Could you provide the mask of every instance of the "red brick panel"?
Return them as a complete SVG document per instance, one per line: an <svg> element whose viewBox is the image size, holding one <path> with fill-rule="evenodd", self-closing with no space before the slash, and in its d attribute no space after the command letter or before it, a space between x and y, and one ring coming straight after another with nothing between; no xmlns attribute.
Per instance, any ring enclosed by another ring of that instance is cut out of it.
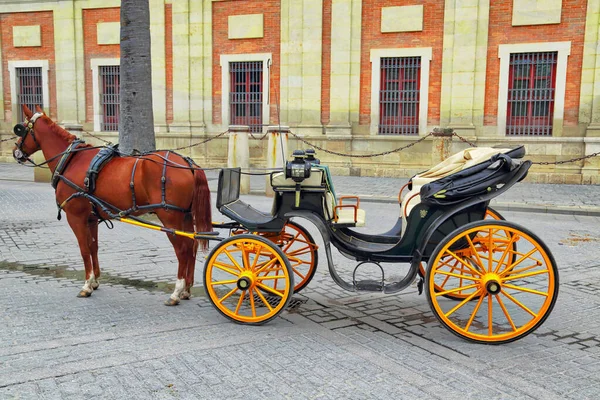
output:
<svg viewBox="0 0 600 400"><path fill-rule="evenodd" d="M565 103L564 125L577 125L578 121L581 74L586 15L586 0L563 0L563 5L560 24L528 26L512 26L513 1L491 1L490 6L490 20L487 59L486 85L484 113L484 125L497 125L498 93L500 60L498 56L498 47L502 44L533 43L546 42L571 41L571 52L568 58Z"/></svg>
<svg viewBox="0 0 600 400"><path fill-rule="evenodd" d="M277 100L279 96L280 60L280 0L234 0L232 1L221 1L212 3L213 42L213 63L212 76L213 82L212 86L213 100L213 123L218 124L222 123L221 118L221 97L222 93L221 82L220 54L272 53L272 57L270 71L270 96L264 95L264 102L270 97L270 123L275 123L277 119ZM228 16L233 15L256 14L264 14L264 38L244 39L228 39ZM269 73L266 68L263 73Z"/></svg>
<svg viewBox="0 0 600 400"><path fill-rule="evenodd" d="M169 124L173 122L173 51L172 28L172 4L165 4L165 42L166 74L166 122Z"/></svg>
<svg viewBox="0 0 600 400"><path fill-rule="evenodd" d="M49 91L50 107L46 107L45 111L53 119L56 115L56 85L55 64L53 11L45 11L41 12L8 13L0 15L0 22L2 49L3 86L5 115L5 121L12 122L12 106L10 88L10 78L8 68L8 61L35 60L48 60L49 68ZM39 25L41 33L41 47L13 47L13 26L29 26L31 25Z"/></svg>
<svg viewBox="0 0 600 400"><path fill-rule="evenodd" d="M322 106L321 115L321 122L325 125L329 123L330 119L330 84L331 62L331 25L332 21L331 16L332 0L323 0L323 27L322 36L323 40L322 47L322 87L321 102Z"/></svg>
<svg viewBox="0 0 600 400"><path fill-rule="evenodd" d="M86 122L93 122L93 95L92 74L90 60L94 58L120 58L120 48L119 44L101 45L97 45L97 24L105 22L120 22L120 8L102 8L100 9L86 9L82 10L83 14L84 52L85 88L86 114Z"/></svg>
<svg viewBox="0 0 600 400"><path fill-rule="evenodd" d="M360 108L359 123L363 125L370 125L371 101L371 72L370 49L393 48L403 48L432 47L432 58L430 66L429 96L428 109L428 125L439 124L440 110L441 72L442 66L444 11L444 1L436 0L363 0L362 9L361 71L360 88ZM423 31L415 32L381 33L381 7L417 5L422 4L424 9Z"/></svg>

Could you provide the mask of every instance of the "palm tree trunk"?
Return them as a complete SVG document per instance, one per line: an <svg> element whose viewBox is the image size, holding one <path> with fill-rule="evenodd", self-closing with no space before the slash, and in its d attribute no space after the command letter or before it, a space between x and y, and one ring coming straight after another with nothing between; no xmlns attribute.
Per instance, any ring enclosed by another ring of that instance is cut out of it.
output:
<svg viewBox="0 0 600 400"><path fill-rule="evenodd" d="M146 152L155 150L154 124L152 102L151 44L150 25L149 0L122 0L120 12L121 29L120 34L120 104L119 137L119 146L121 152L129 154L133 151Z"/></svg>

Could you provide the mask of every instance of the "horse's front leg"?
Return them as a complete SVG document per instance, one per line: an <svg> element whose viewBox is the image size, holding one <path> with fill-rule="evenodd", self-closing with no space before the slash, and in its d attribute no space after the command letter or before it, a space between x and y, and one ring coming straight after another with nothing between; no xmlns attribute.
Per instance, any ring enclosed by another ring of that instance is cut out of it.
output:
<svg viewBox="0 0 600 400"><path fill-rule="evenodd" d="M77 239L79 246L85 269L85 282L81 290L78 295L78 297L90 297L93 291L95 283L97 283L93 268L92 259L92 243L94 238L88 222L88 217L85 213L79 214L67 213L67 220ZM97 244L96 246L96 259L97 257Z"/></svg>

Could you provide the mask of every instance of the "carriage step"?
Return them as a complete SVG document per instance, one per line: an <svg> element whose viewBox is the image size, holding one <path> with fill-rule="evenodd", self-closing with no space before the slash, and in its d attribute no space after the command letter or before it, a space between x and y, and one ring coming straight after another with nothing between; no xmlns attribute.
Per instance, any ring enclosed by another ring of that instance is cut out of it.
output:
<svg viewBox="0 0 600 400"><path fill-rule="evenodd" d="M355 288L357 291L382 292L384 287L384 282L380 280L363 280L359 281L355 281Z"/></svg>

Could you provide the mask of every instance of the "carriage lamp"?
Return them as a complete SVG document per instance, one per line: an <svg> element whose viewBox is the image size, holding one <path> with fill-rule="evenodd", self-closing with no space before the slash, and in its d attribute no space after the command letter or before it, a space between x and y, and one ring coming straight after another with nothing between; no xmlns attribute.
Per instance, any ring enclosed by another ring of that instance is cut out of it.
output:
<svg viewBox="0 0 600 400"><path fill-rule="evenodd" d="M301 187L300 184L306 178L310 177L311 169L312 164L305 159L305 152L302 150L295 150L292 154L294 158L293 160L286 163L286 178L290 178L296 183L295 190L295 207L299 207Z"/></svg>
<svg viewBox="0 0 600 400"><path fill-rule="evenodd" d="M306 162L310 163L312 165L318 165L320 164L320 160L315 157L316 153L314 149L310 148L305 150L306 158Z"/></svg>
<svg viewBox="0 0 600 400"><path fill-rule="evenodd" d="M19 123L14 126L13 131L18 137L24 137L27 132L27 127L24 125Z"/></svg>

